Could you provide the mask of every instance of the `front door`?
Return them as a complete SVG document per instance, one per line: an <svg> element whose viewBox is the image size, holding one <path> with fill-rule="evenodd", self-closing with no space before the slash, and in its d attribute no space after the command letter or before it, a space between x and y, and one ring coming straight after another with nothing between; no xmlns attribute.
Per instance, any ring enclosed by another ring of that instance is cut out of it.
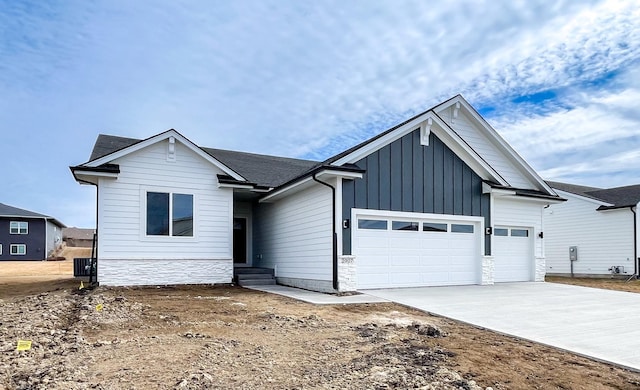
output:
<svg viewBox="0 0 640 390"><path fill-rule="evenodd" d="M233 220L233 256L234 264L247 264L247 218L239 217L235 217Z"/></svg>

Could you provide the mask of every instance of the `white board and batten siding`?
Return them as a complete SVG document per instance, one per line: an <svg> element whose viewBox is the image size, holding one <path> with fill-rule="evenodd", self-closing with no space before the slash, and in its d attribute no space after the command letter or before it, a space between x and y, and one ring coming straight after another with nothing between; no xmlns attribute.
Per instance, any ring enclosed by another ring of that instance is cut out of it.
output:
<svg viewBox="0 0 640 390"><path fill-rule="evenodd" d="M493 203L493 219L492 224L494 228L508 229L510 235L506 237L499 237L493 236L492 245L492 252L494 259L496 282L507 281L544 281L545 267L545 249L543 241L538 235L543 231L543 214L544 202L532 201L525 199L512 199L495 196ZM526 230L528 238L511 236L511 230ZM526 277L527 273L530 277Z"/></svg>
<svg viewBox="0 0 640 390"><path fill-rule="evenodd" d="M99 179L99 220L98 280L105 285L140 285L194 283L229 283L232 279L232 230L233 196L232 189L218 188L216 175L223 172L181 143L176 142L176 161L167 161L167 139L112 161L120 166L120 173L117 179ZM194 210L194 237L146 236L146 191L193 194Z"/></svg>
<svg viewBox="0 0 640 390"><path fill-rule="evenodd" d="M312 289L331 290L332 277L332 213L331 190L324 186L317 184L288 196L273 203L260 203L254 218L254 266L273 268L278 282Z"/></svg>
<svg viewBox="0 0 640 390"><path fill-rule="evenodd" d="M611 274L610 266L623 266L626 274L632 275L634 271L633 240L633 215L629 208L600 211L595 211L602 203L561 191L561 196L569 200L561 204L551 205L545 212L545 245L547 274L571 274L571 264L569 258L569 246L578 246L578 260L573 263L575 274L606 275Z"/></svg>
<svg viewBox="0 0 640 390"><path fill-rule="evenodd" d="M497 146L474 125L471 120L464 112L460 111L457 117L452 122L451 113L453 108L450 107L438 113L445 122L454 129L459 136L463 139L486 161L512 186L516 188L531 189L537 189L537 187L533 184L517 169L515 164L508 159L503 152L499 150Z"/></svg>

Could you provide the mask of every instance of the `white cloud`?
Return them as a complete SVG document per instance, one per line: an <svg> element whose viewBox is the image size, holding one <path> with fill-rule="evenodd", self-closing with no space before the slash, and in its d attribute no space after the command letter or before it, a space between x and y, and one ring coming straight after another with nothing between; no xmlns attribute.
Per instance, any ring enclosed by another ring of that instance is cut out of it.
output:
<svg viewBox="0 0 640 390"><path fill-rule="evenodd" d="M489 120L535 167L545 172L553 167L579 164L579 150L607 149L597 159L630 152L614 140L632 137L640 119L633 115L638 89L631 76L618 76L640 58L640 9L631 1L463 1L455 2L393 1L346 2L329 0L312 2L252 1L222 2L97 2L41 3L27 8L16 1L0 11L0 96L0 121L3 125L4 144L0 144L0 162L30 160L29 172L36 172L38 163L58 168L55 174L36 175L25 181L18 173L8 179L28 192L69 184L67 166L85 161L97 132L143 138L174 127L200 145L320 159L341 151L459 92L477 107L495 107ZM546 90L558 90L558 97L542 104L513 104L514 98ZM615 75L615 85L591 85L611 73ZM36 207L47 195L33 196ZM7 203L17 194L2 194ZM607 122L604 133L596 123Z"/></svg>

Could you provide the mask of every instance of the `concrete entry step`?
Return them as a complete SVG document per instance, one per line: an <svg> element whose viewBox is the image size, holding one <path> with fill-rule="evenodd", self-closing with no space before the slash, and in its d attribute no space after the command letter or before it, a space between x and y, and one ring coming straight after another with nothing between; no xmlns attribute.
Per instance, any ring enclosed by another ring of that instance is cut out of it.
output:
<svg viewBox="0 0 640 390"><path fill-rule="evenodd" d="M241 286L275 285L276 281L274 275L274 270L268 268L246 267L234 268L234 279L235 283Z"/></svg>

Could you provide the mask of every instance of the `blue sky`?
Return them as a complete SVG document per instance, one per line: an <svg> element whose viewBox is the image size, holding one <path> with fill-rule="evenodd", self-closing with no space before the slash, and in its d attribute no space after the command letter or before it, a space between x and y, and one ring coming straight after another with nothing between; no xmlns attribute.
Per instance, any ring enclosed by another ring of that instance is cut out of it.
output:
<svg viewBox="0 0 640 390"><path fill-rule="evenodd" d="M238 1L0 1L0 143L0 202L54 216L70 226L94 227L95 189L76 184L67 167L85 162L99 132L143 139L173 127L201 146L323 160L460 92L544 178L593 186L608 187L640 183L640 8L635 1L446 1Z"/></svg>

